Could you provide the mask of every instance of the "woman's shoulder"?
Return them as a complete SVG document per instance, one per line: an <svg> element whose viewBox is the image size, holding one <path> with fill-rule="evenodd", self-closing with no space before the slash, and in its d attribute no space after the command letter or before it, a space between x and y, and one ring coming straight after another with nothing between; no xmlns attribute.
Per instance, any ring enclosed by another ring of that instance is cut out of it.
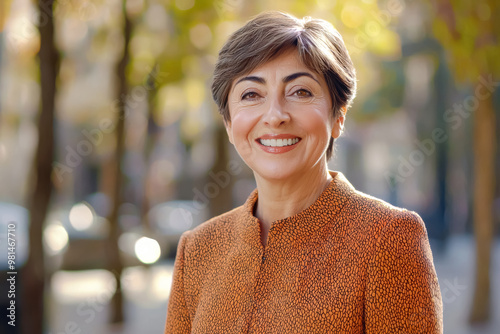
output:
<svg viewBox="0 0 500 334"><path fill-rule="evenodd" d="M202 223L189 231L185 232L189 235L189 239L202 239L205 241L209 241L210 239L217 240L220 242L226 238L234 232L234 228L237 222L242 219L244 208L245 207L241 206L220 215L214 217Z"/></svg>
<svg viewBox="0 0 500 334"><path fill-rule="evenodd" d="M370 225L374 225L377 229L384 230L390 228L403 229L408 231L415 230L426 231L425 225L418 213L401 207L395 206L379 198L367 194L357 190L355 190L351 195L349 200L344 209L344 214L357 217L357 221L362 221Z"/></svg>
<svg viewBox="0 0 500 334"><path fill-rule="evenodd" d="M365 193L358 190L354 190L349 198L349 200L345 208L349 210L354 210L363 215L370 216L380 215L396 217L418 215L413 211L409 210L405 208L396 206L382 199Z"/></svg>
<svg viewBox="0 0 500 334"><path fill-rule="evenodd" d="M356 221L357 224L362 223L370 225L384 225L384 222L401 221L410 221L418 224L422 223L420 216L416 213L407 209L393 205L384 200L360 191L353 186L342 173L337 172L335 179L337 185L334 196L340 197L344 200L337 200L338 203L342 203L342 208L339 213L349 221Z"/></svg>

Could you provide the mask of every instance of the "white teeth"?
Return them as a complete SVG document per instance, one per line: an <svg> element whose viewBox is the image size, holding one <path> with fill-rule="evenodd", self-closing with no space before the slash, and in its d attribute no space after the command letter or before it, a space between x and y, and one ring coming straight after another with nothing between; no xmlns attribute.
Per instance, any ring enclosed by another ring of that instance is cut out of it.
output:
<svg viewBox="0 0 500 334"><path fill-rule="evenodd" d="M295 144L299 141L299 138L296 138L292 139L260 139L260 143L265 146L272 147L280 147L287 146Z"/></svg>

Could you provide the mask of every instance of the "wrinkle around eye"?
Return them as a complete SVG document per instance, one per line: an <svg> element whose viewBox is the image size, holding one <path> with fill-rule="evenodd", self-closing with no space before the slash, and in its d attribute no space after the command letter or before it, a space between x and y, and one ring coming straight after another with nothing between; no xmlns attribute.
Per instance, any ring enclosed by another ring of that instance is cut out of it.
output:
<svg viewBox="0 0 500 334"><path fill-rule="evenodd" d="M301 92L305 92L310 95L303 97L307 97L314 96L318 93L319 93L318 89L314 87L310 87L310 85L301 83L296 83L287 88L286 91L288 96L296 96L301 97L296 93Z"/></svg>
<svg viewBox="0 0 500 334"><path fill-rule="evenodd" d="M300 98L307 98L315 96L309 90L305 89L297 89L293 94ZM300 95L297 93L302 92L306 94L308 95Z"/></svg>
<svg viewBox="0 0 500 334"><path fill-rule="evenodd" d="M246 92L242 95L241 100L254 100L260 97L260 96L257 92L249 91L251 92ZM250 95L253 95L253 97L250 97Z"/></svg>
<svg viewBox="0 0 500 334"><path fill-rule="evenodd" d="M305 89L301 88L303 89L298 89L294 91L290 94L288 95L288 99L305 102L306 101L310 101L316 97L314 93L307 89Z"/></svg>

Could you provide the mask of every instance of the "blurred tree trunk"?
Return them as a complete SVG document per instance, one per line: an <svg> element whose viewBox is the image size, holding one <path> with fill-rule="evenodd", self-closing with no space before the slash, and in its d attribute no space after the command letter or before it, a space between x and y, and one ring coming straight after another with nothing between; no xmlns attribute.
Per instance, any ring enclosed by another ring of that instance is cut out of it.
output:
<svg viewBox="0 0 500 334"><path fill-rule="evenodd" d="M151 205L149 194L149 182L151 166L151 157L157 142L158 137L160 130L159 126L156 123L154 117L154 99L157 93L158 89L155 78L157 77L159 69L158 63L150 71L146 84L148 95L148 117L147 132L144 151L144 163L143 188L143 192L141 208L141 218L144 230L146 235L151 232L151 227L148 215Z"/></svg>
<svg viewBox="0 0 500 334"><path fill-rule="evenodd" d="M446 217L446 199L448 191L447 186L448 157L449 147L448 140L435 146L435 154L436 158L435 165L435 170L436 176L435 181L436 207L433 215L434 226L430 228L434 235L440 240L445 242L449 234L449 229ZM439 63L434 78L434 86L436 105L436 110L446 110L447 104L448 90L450 85L448 72L445 63L445 59L441 47L438 51ZM446 123L441 113L435 113L435 128L446 129Z"/></svg>
<svg viewBox="0 0 500 334"><path fill-rule="evenodd" d="M111 228L109 233L108 252L109 269L114 274L116 281L116 290L111 301L111 323L121 323L124 321L123 308L123 298L121 282L121 276L123 271L123 267L118 246L118 240L121 230L119 224L119 218L118 214L119 208L122 202L122 187L124 180L121 164L123 159L125 146L125 125L126 111L128 87L126 77L126 66L129 60L129 53L128 49L132 30L132 24L126 12L126 0L124 0L122 4L123 22L123 30L124 40L122 57L116 67L117 84L118 88L117 93L117 106L118 110L115 132L116 130L116 146L115 155L113 163L114 177L112 199L112 209L109 218Z"/></svg>
<svg viewBox="0 0 500 334"><path fill-rule="evenodd" d="M214 174L211 175L219 175L224 174L228 178L227 182L222 181L222 185L217 186L219 191L217 195L209 201L210 217L214 217L230 210L233 208L232 199L232 187L234 183L234 177L229 174L227 168L229 161L228 142L227 133L224 126L222 125L217 126L215 135L216 145L216 156L215 163L212 170ZM207 179L207 182L214 182L214 179Z"/></svg>
<svg viewBox="0 0 500 334"><path fill-rule="evenodd" d="M40 49L39 53L41 98L41 107L38 122L38 145L35 153L33 187L33 192L28 204L30 213L29 244L29 252L28 259L22 270L21 281L22 287L22 312L26 316L26 320L20 323L22 333L28 334L44 333L44 295L45 279L44 256L42 240L43 224L47 214L52 190L51 175L54 150L54 114L57 70L59 61L59 57L54 44L53 0L41 0L37 2L41 19L38 27L40 34Z"/></svg>
<svg viewBox="0 0 500 334"><path fill-rule="evenodd" d="M483 100L479 99L479 105L475 113L474 124L474 199L473 204L474 226L476 245L476 272L474 298L470 316L470 320L472 323L485 321L489 319L491 306L490 293L490 274L491 252L493 233L494 220L493 215L493 206L496 182L495 181L496 126L495 113L493 107L492 95L489 93L487 98Z"/></svg>

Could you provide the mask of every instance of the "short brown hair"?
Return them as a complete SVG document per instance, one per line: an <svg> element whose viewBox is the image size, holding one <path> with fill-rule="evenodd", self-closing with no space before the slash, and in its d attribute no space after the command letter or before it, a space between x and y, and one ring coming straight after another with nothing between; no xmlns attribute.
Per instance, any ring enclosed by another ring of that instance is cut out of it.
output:
<svg viewBox="0 0 500 334"><path fill-rule="evenodd" d="M271 11L259 14L234 33L230 37L221 50L215 66L212 88L213 97L225 122L230 122L230 116L228 106L228 96L234 79L249 72L272 59L291 49L296 49L304 65L318 74L323 74L331 95L332 105L332 116L335 118L339 116L342 107L348 108L355 96L356 88L356 73L353 65L340 33L328 22L324 20L307 17L300 19L286 13ZM327 161L331 157L333 150L333 138L331 138L327 153Z"/></svg>

